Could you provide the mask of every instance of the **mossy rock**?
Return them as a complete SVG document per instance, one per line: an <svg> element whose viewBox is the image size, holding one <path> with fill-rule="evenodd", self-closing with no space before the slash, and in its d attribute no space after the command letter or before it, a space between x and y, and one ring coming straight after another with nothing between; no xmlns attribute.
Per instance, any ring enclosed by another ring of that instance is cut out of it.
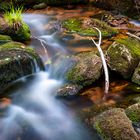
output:
<svg viewBox="0 0 140 140"><path fill-rule="evenodd" d="M140 103L136 103L136 104L130 106L125 110L126 114L132 122L134 122L139 123L140 121Z"/></svg>
<svg viewBox="0 0 140 140"><path fill-rule="evenodd" d="M111 70L113 70L119 73L125 78L131 78L132 75L139 62L140 58L140 42L134 39L127 37L125 38L117 39L109 48L107 51L107 54L108 64Z"/></svg>
<svg viewBox="0 0 140 140"><path fill-rule="evenodd" d="M64 21L63 20L62 26L63 24L63 28L65 28L67 32L76 33L82 36L94 36L98 37L98 33L99 34L97 30L92 27L96 27L100 29L102 33L102 36L105 37L110 37L115 35L118 34L118 30L115 29L111 27L104 22L97 19L89 18L70 18L68 19Z"/></svg>
<svg viewBox="0 0 140 140"><path fill-rule="evenodd" d="M29 26L25 23L23 22L16 23L16 20L15 23L14 21L12 25L6 22L4 18L0 17L0 34L5 35L6 35L10 36L13 40L22 42L27 41L29 41L31 37L31 34Z"/></svg>
<svg viewBox="0 0 140 140"><path fill-rule="evenodd" d="M66 79L71 82L75 84L78 84L84 86L92 84L92 83L96 81L95 80L99 79L99 78L101 74L102 67L102 63L100 57L95 54L95 52L82 52L84 53L80 53L72 56L71 59L72 59L76 62L75 63L67 72L66 75Z"/></svg>
<svg viewBox="0 0 140 140"><path fill-rule="evenodd" d="M136 84L140 85L140 62L139 64L135 70L132 77L132 82L136 83Z"/></svg>
<svg viewBox="0 0 140 140"><path fill-rule="evenodd" d="M0 35L0 45L4 44L8 42L12 41L11 37L6 35Z"/></svg>
<svg viewBox="0 0 140 140"><path fill-rule="evenodd" d="M44 70L44 66L41 59L32 48L25 47L25 45L21 43L15 42L9 42L0 46L0 93L6 88L14 81L24 76L37 72L41 70Z"/></svg>
<svg viewBox="0 0 140 140"><path fill-rule="evenodd" d="M95 128L99 133L103 139L104 140L138 140L138 137L132 126L132 124L131 122L126 115L124 110L119 108L115 108L106 111L97 116L95 120L94 126Z"/></svg>

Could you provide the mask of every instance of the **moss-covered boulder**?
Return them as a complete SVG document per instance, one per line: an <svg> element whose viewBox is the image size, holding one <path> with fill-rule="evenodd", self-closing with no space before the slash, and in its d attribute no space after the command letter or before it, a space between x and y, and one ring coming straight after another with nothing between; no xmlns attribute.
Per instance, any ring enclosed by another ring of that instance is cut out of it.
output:
<svg viewBox="0 0 140 140"><path fill-rule="evenodd" d="M93 36L97 37L99 33L98 33L96 29L92 28L95 27L96 27L100 29L102 33L102 36L105 37L110 37L117 34L118 32L117 30L111 27L104 22L97 19L89 18L70 18L68 19L64 21L63 20L62 26L66 31L67 32L76 33L82 36Z"/></svg>
<svg viewBox="0 0 140 140"><path fill-rule="evenodd" d="M132 126L132 124L131 122L126 115L124 110L119 108L115 108L110 110L109 110L102 113L101 115L97 116L95 121L94 126L96 129L100 134L103 139L104 140L138 140L138 137Z"/></svg>
<svg viewBox="0 0 140 140"><path fill-rule="evenodd" d="M132 75L139 62L140 58L140 42L134 39L127 37L126 38L118 39L111 45L107 51L107 54L108 64L111 70L113 70L119 73L125 78L131 78Z"/></svg>
<svg viewBox="0 0 140 140"><path fill-rule="evenodd" d="M17 41L21 41L22 42L30 40L31 34L29 27L26 23L22 22L17 23L15 22L9 24L4 18L0 17L0 34L6 35L10 36L13 40Z"/></svg>
<svg viewBox="0 0 140 140"><path fill-rule="evenodd" d="M66 77L65 75L66 80L74 84L78 84L84 86L92 84L92 83L96 81L95 80L99 79L99 78L101 74L102 67L102 63L100 57L95 54L95 52L82 52L84 53L80 53L72 56L71 59L76 63L72 63L74 64L66 73Z"/></svg>
<svg viewBox="0 0 140 140"><path fill-rule="evenodd" d="M11 37L6 35L0 35L0 45L7 43L12 41Z"/></svg>
<svg viewBox="0 0 140 140"><path fill-rule="evenodd" d="M6 43L2 45L0 45L0 92L1 92L12 82L22 77L36 72L40 70L43 70L44 68L43 64L40 58L32 48L25 47L25 45L21 43L11 41L11 42Z"/></svg>
<svg viewBox="0 0 140 140"><path fill-rule="evenodd" d="M132 82L136 83L136 84L140 85L140 62L139 64L135 70L132 77Z"/></svg>
<svg viewBox="0 0 140 140"><path fill-rule="evenodd" d="M132 122L134 122L139 123L140 121L140 103L135 103L137 104L132 105L125 110L126 114Z"/></svg>

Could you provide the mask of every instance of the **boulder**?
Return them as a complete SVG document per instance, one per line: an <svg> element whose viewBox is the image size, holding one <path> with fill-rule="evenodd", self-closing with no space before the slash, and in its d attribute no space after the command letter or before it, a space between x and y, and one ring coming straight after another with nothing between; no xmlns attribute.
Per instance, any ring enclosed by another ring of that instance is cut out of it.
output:
<svg viewBox="0 0 140 140"><path fill-rule="evenodd" d="M27 47L23 44L22 43L14 42L11 41L11 42L6 43L2 45L0 45L0 92L1 92L6 88L14 81L22 77L36 72L42 70L44 70L44 67L41 59L32 48Z"/></svg>
<svg viewBox="0 0 140 140"><path fill-rule="evenodd" d="M119 108L115 108L106 111L102 113L98 116L96 117L94 125L95 128L99 133L103 139L104 140L138 140L138 137L132 126L132 124L131 122L126 115L124 110Z"/></svg>
<svg viewBox="0 0 140 140"><path fill-rule="evenodd" d="M140 42L134 39L127 37L125 38L124 38L117 40L108 48L107 53L107 61L110 68L110 69L119 73L125 78L131 78L132 75L139 62L140 58Z"/></svg>
<svg viewBox="0 0 140 140"><path fill-rule="evenodd" d="M134 122L139 123L140 121L140 103L135 103L137 104L134 104L130 106L125 110L126 114L132 122Z"/></svg>
<svg viewBox="0 0 140 140"><path fill-rule="evenodd" d="M77 84L82 86L86 86L91 84L96 81L100 77L102 68L102 62L99 56L96 55L95 52L82 52L84 53L79 53L75 55L74 54L71 58L75 63L72 64L74 65L70 67L67 71L65 75L66 75L65 78L68 81L74 84Z"/></svg>
<svg viewBox="0 0 140 140"><path fill-rule="evenodd" d="M136 84L140 85L140 62L139 64L135 70L132 77L132 82L136 83Z"/></svg>

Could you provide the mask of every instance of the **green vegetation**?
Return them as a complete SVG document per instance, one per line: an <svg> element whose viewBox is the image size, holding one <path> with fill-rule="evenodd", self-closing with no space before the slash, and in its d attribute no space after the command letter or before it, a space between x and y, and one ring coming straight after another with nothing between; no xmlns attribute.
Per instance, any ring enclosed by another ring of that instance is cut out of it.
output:
<svg viewBox="0 0 140 140"><path fill-rule="evenodd" d="M18 7L14 7L12 4L10 7L10 10L8 11L6 10L4 14L4 18L9 25L12 26L14 26L12 25L17 23L20 24L23 22L22 15L23 7L22 6Z"/></svg>
<svg viewBox="0 0 140 140"><path fill-rule="evenodd" d="M90 19L91 25L88 26L88 27L84 25L84 22L87 22L83 20L85 19L70 18L70 19L65 20L63 23L63 27L67 29L67 31L74 33L75 33L85 36L98 36L98 32L94 29L91 27L97 27L101 30L103 38L104 37L108 37L118 34L118 30L114 29L108 25L104 22L96 19Z"/></svg>
<svg viewBox="0 0 140 140"><path fill-rule="evenodd" d="M136 103L138 104L135 104L127 108L125 112L126 112L126 114L132 122L140 122L140 103Z"/></svg>
<svg viewBox="0 0 140 140"><path fill-rule="evenodd" d="M138 40L128 37L124 38L121 38L116 40L116 42L124 45L128 47L129 50L130 48L131 53L136 56L140 58L140 42Z"/></svg>

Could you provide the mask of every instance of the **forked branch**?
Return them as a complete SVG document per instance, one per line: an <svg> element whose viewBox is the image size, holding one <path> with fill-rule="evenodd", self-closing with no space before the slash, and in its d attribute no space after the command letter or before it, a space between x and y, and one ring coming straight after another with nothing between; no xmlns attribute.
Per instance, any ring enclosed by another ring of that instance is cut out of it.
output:
<svg viewBox="0 0 140 140"><path fill-rule="evenodd" d="M99 51L103 66L105 77L105 92L104 90L105 94L108 94L109 90L109 75L106 60L105 62L105 57L103 52L101 48L102 34L100 30L98 28L94 27L92 28L96 29L99 33L99 40L97 44L93 38L91 38L92 41L96 46L98 50Z"/></svg>

